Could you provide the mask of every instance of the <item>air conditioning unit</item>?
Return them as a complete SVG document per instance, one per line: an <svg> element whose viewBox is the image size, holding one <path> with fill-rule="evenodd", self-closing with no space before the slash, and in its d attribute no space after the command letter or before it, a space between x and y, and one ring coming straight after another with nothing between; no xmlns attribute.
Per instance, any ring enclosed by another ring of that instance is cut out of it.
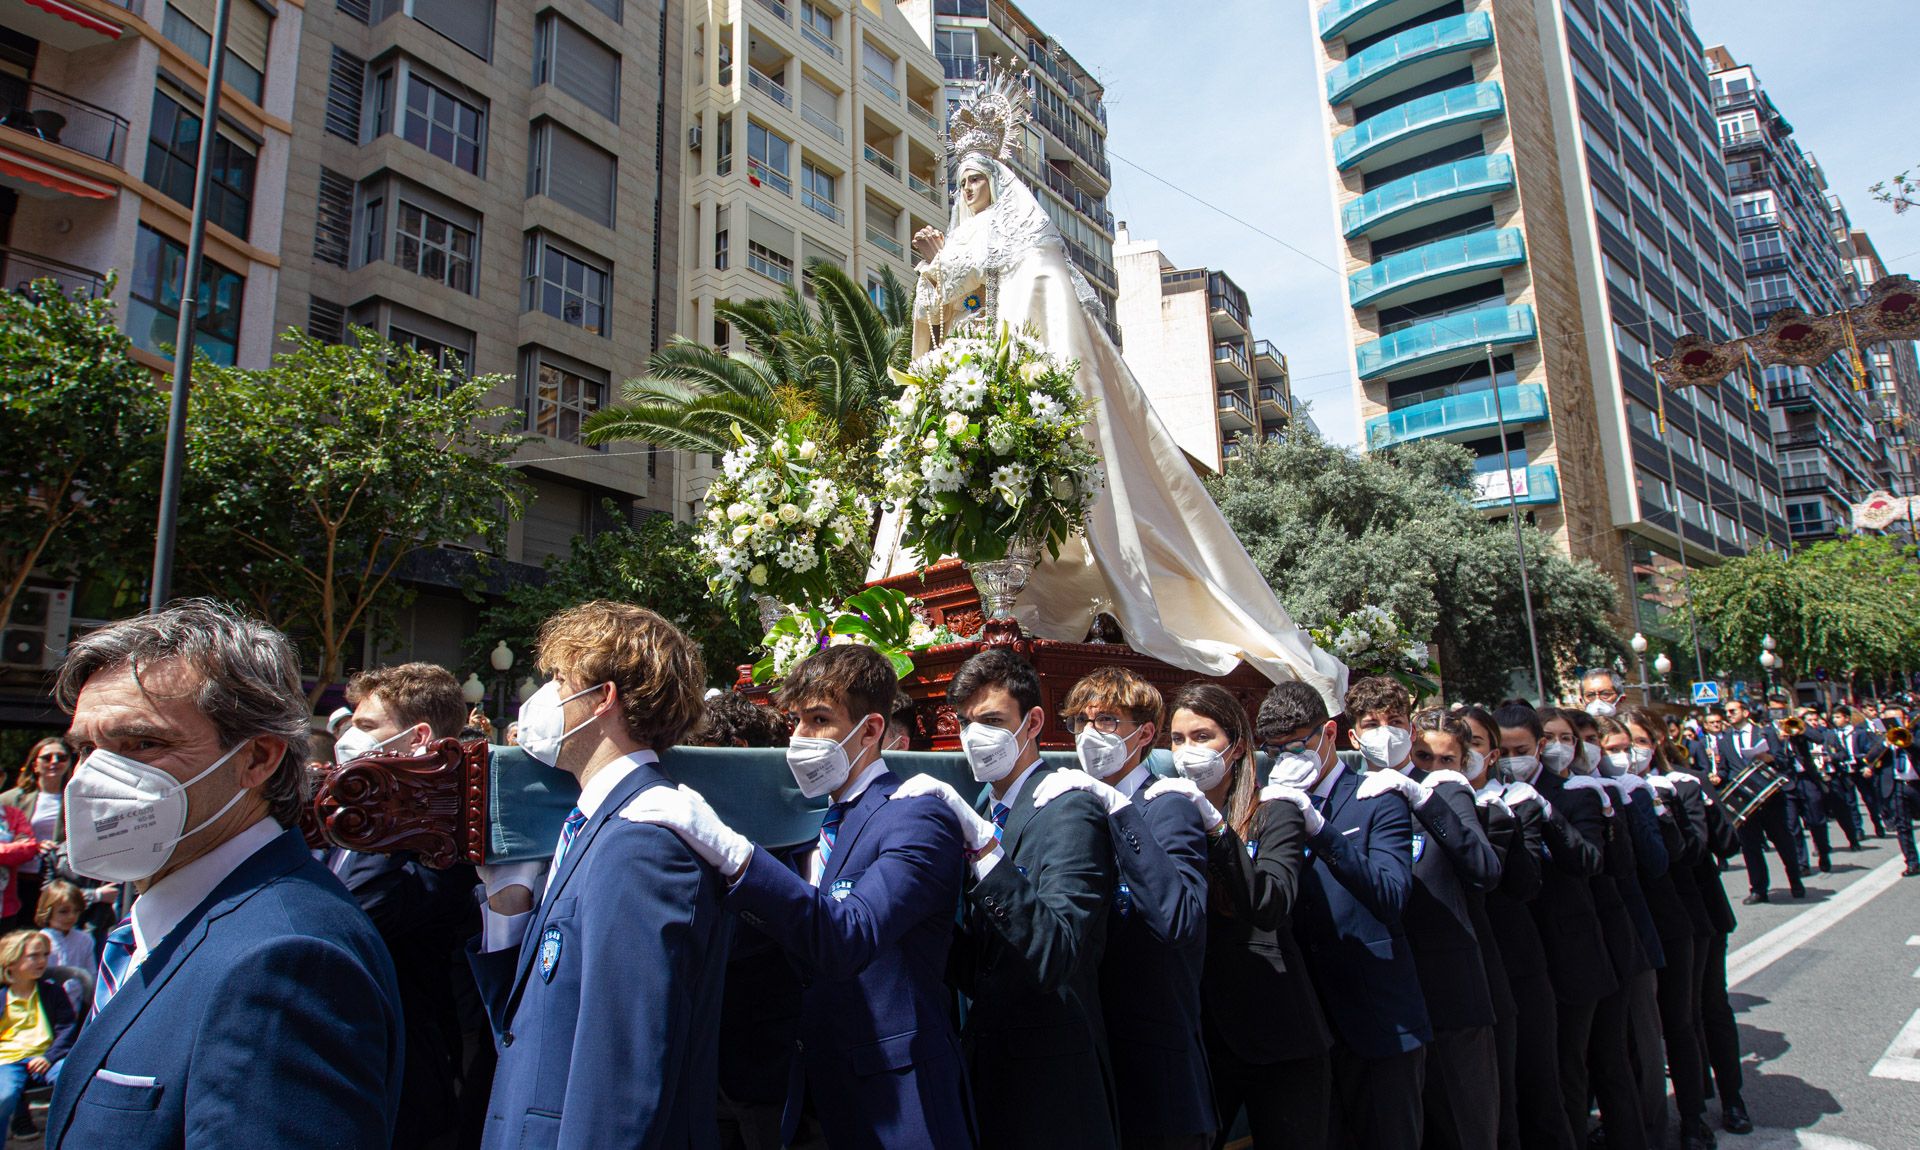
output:
<svg viewBox="0 0 1920 1150"><path fill-rule="evenodd" d="M688 146L690 150L698 151L701 147L703 136L702 124L694 124L688 127Z"/></svg>
<svg viewBox="0 0 1920 1150"><path fill-rule="evenodd" d="M26 587L17 596L10 617L0 631L0 665L36 669L54 669L64 659L71 625L72 593L70 588Z"/></svg>

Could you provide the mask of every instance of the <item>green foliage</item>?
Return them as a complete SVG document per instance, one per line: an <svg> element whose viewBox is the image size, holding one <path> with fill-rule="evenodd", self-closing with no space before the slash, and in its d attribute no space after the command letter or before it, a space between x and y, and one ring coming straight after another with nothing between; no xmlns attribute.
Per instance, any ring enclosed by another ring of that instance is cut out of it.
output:
<svg viewBox="0 0 1920 1150"><path fill-rule="evenodd" d="M1393 612L1408 635L1428 636L1449 697L1493 701L1509 693L1509 671L1531 665L1512 527L1503 520L1490 520L1470 506L1471 457L1462 447L1436 441L1416 441L1383 453L1363 454L1333 445L1303 429L1294 429L1282 443L1255 446L1207 485L1225 516L1287 608L1304 627L1324 627L1371 604ZM1567 559L1541 531L1523 531L1543 664L1548 676L1623 650L1607 619L1618 598L1612 579L1588 561Z"/></svg>
<svg viewBox="0 0 1920 1150"><path fill-rule="evenodd" d="M301 641L315 673L314 698L339 679L349 644L366 629L380 637L412 595L393 575L408 555L446 541L498 549L523 502L522 484L506 464L521 439L499 429L511 410L486 406L488 392L511 384L503 375L466 378L438 368L432 357L357 327L350 343L331 347L290 328L285 351L266 370L242 370L198 359L188 425L189 466L183 503L182 584L247 606Z"/></svg>
<svg viewBox="0 0 1920 1150"><path fill-rule="evenodd" d="M148 571L166 402L151 373L131 358L129 341L116 325L112 304L105 298L82 300L64 294L53 280L41 280L29 292L0 292L0 456L0 620L10 619L15 599L30 577L59 580L85 574L97 578L143 578Z"/></svg>
<svg viewBox="0 0 1920 1150"><path fill-rule="evenodd" d="M665 616L700 645L711 685L730 687L758 637L758 627L708 592L694 544L695 525L674 522L663 515L648 518L639 525L574 537L567 557L547 559L545 581L515 583L500 600L482 611L479 629L467 642L474 669L486 676L487 654L501 640L530 660L541 623L561 610L600 598L645 606ZM617 509L608 504L609 517L618 517Z"/></svg>
<svg viewBox="0 0 1920 1150"><path fill-rule="evenodd" d="M1702 634L1720 646L1724 666L1752 666L1762 650L1762 637L1772 635L1785 666L1780 678L1790 681L1823 669L1839 677L1853 673L1880 674L1908 668L1916 642L1920 642L1920 570L1915 567L1911 549L1883 536L1850 536L1801 548L1792 553L1762 551L1692 572L1693 600Z"/></svg>
<svg viewBox="0 0 1920 1150"><path fill-rule="evenodd" d="M914 645L914 622L909 597L892 588L870 587L847 598L838 608L831 610L817 606L782 617L767 632L761 643L769 653L755 664L751 675L755 684L774 683L782 679L804 658L838 640L873 646L889 659L897 676L903 678L913 672L914 664L908 650Z"/></svg>

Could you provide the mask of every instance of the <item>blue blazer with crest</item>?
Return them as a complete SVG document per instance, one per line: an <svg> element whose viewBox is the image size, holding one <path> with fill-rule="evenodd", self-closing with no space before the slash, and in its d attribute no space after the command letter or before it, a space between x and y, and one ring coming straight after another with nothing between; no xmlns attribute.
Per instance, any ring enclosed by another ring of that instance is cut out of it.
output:
<svg viewBox="0 0 1920 1150"><path fill-rule="evenodd" d="M800 974L803 988L800 1038L787 1098L784 1138L792 1140L804 1101L810 1096L827 1142L835 1147L971 1148L975 1142L962 1054L945 977L966 863L957 819L932 797L891 801L900 779L885 772L874 779L846 810L817 890L764 849L758 849L726 898L726 907L782 945Z"/></svg>
<svg viewBox="0 0 1920 1150"><path fill-rule="evenodd" d="M569 848L517 948L482 954L470 943L470 959L496 1035L499 1055L482 1143L484 1148L718 1147L716 1095L719 1017L730 930L719 903L725 882L668 828L626 821L618 812L643 790L673 783L653 764L639 764L612 791Z"/></svg>
<svg viewBox="0 0 1920 1150"><path fill-rule="evenodd" d="M298 830L290 828L242 863L129 973L107 1007L82 1028L57 1081L45 1135L45 1146L126 1150L197 1147L359 1148L389 1145L402 1082L402 1030L398 991L391 961L373 925L331 873L311 857Z"/></svg>

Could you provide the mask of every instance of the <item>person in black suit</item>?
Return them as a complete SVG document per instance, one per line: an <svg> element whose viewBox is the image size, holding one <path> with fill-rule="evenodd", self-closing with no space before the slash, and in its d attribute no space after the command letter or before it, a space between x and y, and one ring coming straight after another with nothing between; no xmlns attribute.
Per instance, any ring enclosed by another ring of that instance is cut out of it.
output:
<svg viewBox="0 0 1920 1150"><path fill-rule="evenodd" d="M970 1001L963 1030L980 1145L998 1148L1119 1147L1118 1117L1100 994L1100 970L1116 883L1115 855L1104 808L1093 795L1074 790L1035 808L1035 790L1053 770L1040 760L1038 741L1046 719L1039 677L1025 660L1008 648L992 648L970 657L949 682L948 700L962 726L960 741L975 779L987 785L988 821L945 783L923 773L904 782L895 795L938 794L961 818L964 842L985 844L969 854L973 869L949 966L949 978Z"/></svg>
<svg viewBox="0 0 1920 1150"><path fill-rule="evenodd" d="M1422 1138L1425 1048L1433 1036L1412 953L1401 924L1412 888L1412 815L1398 795L1357 800L1359 778L1340 762L1325 699L1311 687L1298 681L1279 684L1263 699L1256 725L1259 742L1277 758L1266 795L1292 803L1305 817L1310 858L1294 923L1333 1032L1333 1145L1381 1150L1418 1147ZM1397 728L1403 749L1411 735Z"/></svg>
<svg viewBox="0 0 1920 1150"><path fill-rule="evenodd" d="M1220 1147L1244 1107L1255 1150L1324 1150L1331 1085L1328 1030L1291 922L1304 863L1305 819L1295 802L1261 799L1252 722L1234 695L1212 682L1193 682L1173 697L1169 718L1170 746L1182 784L1208 824L1208 920L1202 988L1204 1041L1213 1084Z"/></svg>
<svg viewBox="0 0 1920 1150"><path fill-rule="evenodd" d="M1842 823L1851 851L1858 852L1865 827L1862 814L1863 798L1868 784L1860 775L1864 745L1872 733L1856 723L1851 709L1843 706L1832 711L1823 734L1827 745L1828 811Z"/></svg>
<svg viewBox="0 0 1920 1150"><path fill-rule="evenodd" d="M1706 853L1695 867L1694 879L1710 924L1701 988L1699 1037L1712 1078L1703 1082L1703 1091L1716 1091L1721 1105L1723 1127L1733 1134L1746 1134L1754 1128L1744 1105L1739 1034L1727 992L1726 969L1729 937L1738 924L1720 876L1725 862L1741 850L1738 833L1720 796L1707 758L1694 758L1686 772L1700 785L1706 832Z"/></svg>
<svg viewBox="0 0 1920 1150"><path fill-rule="evenodd" d="M1400 794L1414 811L1413 886L1404 921L1434 1033L1429 1049L1425 1090L1426 1144L1456 1150L1492 1150L1497 1142L1500 1104L1495 1005L1474 913L1482 894L1499 882L1499 862L1479 822L1474 795L1463 774L1470 736L1463 722L1439 709L1408 717L1410 700L1404 687L1391 678L1373 677L1356 682L1347 694L1347 710L1360 737L1380 725L1411 729L1413 737L1407 757L1398 762L1370 760L1357 795L1364 800L1389 792Z"/></svg>
<svg viewBox="0 0 1920 1150"><path fill-rule="evenodd" d="M1806 897L1788 823L1788 805L1785 793L1775 793L1740 825L1739 834L1751 891L1743 902L1750 904L1769 902L1770 873L1766 859L1766 845L1770 842L1779 857L1794 899ZM1717 772L1724 780L1736 776L1743 765L1754 762L1782 762L1786 755L1772 731L1753 721L1745 702L1733 699L1726 703L1727 730L1713 739L1714 758L1720 765Z"/></svg>
<svg viewBox="0 0 1920 1150"><path fill-rule="evenodd" d="M1895 747L1889 742L1884 742L1877 770L1886 820L1891 826L1905 862L1903 877L1920 876L1920 851L1916 851L1913 824L1920 816L1920 774L1917 770L1913 752L1909 749ZM1903 708L1890 706L1883 708L1882 715L1889 728L1907 728L1907 714Z"/></svg>

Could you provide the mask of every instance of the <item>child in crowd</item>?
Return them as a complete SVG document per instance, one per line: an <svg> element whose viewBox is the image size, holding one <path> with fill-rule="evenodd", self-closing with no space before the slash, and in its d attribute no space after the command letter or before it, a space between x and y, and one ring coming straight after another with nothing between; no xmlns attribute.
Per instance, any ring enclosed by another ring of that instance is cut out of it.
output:
<svg viewBox="0 0 1920 1150"><path fill-rule="evenodd" d="M0 1010L0 1131L10 1127L16 1110L28 1086L52 1083L74 1040L79 1024L64 990L53 980L44 978L52 948L46 936L32 930L15 930L0 937L0 970L7 982L4 1005Z"/></svg>

